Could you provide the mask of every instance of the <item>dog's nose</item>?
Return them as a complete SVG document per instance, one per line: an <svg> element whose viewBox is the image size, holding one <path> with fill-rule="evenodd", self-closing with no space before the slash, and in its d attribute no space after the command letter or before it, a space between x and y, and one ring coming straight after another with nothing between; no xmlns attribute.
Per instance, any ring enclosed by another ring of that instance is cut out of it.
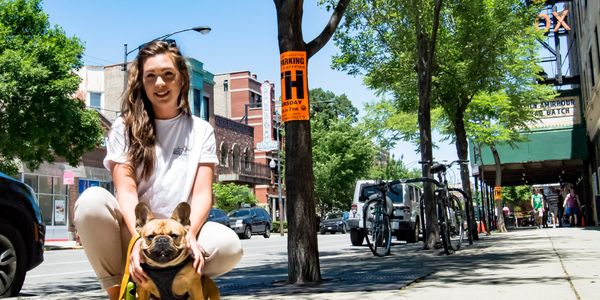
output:
<svg viewBox="0 0 600 300"><path fill-rule="evenodd" d="M156 238L155 243L158 246L165 246L170 244L169 239L169 238L164 236L160 236Z"/></svg>

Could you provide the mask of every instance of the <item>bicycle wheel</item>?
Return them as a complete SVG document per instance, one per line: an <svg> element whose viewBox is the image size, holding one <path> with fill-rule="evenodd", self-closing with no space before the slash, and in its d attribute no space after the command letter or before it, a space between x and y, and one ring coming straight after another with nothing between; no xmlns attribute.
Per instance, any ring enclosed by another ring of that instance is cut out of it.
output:
<svg viewBox="0 0 600 300"><path fill-rule="evenodd" d="M379 199L375 199L367 202L364 207L363 220L363 226L366 232L365 237L368 245L373 254L381 257L390 254L391 242L392 237L389 216L387 215L384 203Z"/></svg>
<svg viewBox="0 0 600 300"><path fill-rule="evenodd" d="M463 207L462 202L457 196L451 194L448 200L448 206L445 210L446 214L446 235L448 238L448 245L452 252L459 250L462 244L463 238L464 238L465 228L468 224L466 222L466 214Z"/></svg>

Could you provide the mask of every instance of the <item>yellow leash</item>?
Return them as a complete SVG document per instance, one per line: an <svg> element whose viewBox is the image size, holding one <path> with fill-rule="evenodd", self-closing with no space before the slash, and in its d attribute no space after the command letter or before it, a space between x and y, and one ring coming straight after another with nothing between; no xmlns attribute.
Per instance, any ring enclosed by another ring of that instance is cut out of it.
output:
<svg viewBox="0 0 600 300"><path fill-rule="evenodd" d="M131 239L128 247L126 261L125 268L123 276L120 287L119 298L117 299L122 300L123 300L125 296L125 293L127 289L127 286L130 280L130 274L129 270L130 264L130 257L132 250L133 247L135 243L140 237L138 233L136 233Z"/></svg>

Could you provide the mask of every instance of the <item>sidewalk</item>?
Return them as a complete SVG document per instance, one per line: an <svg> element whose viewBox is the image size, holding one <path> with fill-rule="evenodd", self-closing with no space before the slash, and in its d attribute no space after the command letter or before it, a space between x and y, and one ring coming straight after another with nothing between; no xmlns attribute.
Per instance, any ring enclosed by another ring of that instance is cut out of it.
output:
<svg viewBox="0 0 600 300"><path fill-rule="evenodd" d="M221 287L224 299L417 299L522 299L600 299L600 227L582 228L526 229L485 237L451 256L442 255L439 251L422 251L411 245L398 245L393 247L391 256L383 258L373 257L364 246L360 248L361 252L337 257L321 257L321 267L324 283L314 286L292 286L279 283L254 286L250 284L253 277L262 277L265 273L258 270L243 277L249 283L236 289L228 289L226 285ZM240 270L235 270L225 277L235 276Z"/></svg>
<svg viewBox="0 0 600 300"><path fill-rule="evenodd" d="M44 247L45 251L60 250L78 249L82 249L82 246L78 245L75 241L61 240L49 240L45 242L45 246Z"/></svg>
<svg viewBox="0 0 600 300"><path fill-rule="evenodd" d="M373 256L366 245L329 253L321 253L320 263L323 282L316 285L289 285L285 283L287 276L287 263L277 262L260 266L237 268L216 280L224 299L414 299L516 299L600 299L600 227L588 227L586 228L524 229L501 234L497 232L491 236L484 236L472 246L467 246L453 255L445 256L440 250L430 251L420 250L421 244L397 244L392 247L392 255L382 258ZM47 296L42 299L105 299L104 293L98 290L81 293ZM48 245L70 247L70 242Z"/></svg>

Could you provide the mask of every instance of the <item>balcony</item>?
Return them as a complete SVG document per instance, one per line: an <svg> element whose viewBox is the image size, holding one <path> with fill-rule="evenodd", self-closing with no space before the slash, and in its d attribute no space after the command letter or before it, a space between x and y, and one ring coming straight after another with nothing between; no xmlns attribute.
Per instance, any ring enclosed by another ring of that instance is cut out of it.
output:
<svg viewBox="0 0 600 300"><path fill-rule="evenodd" d="M218 181L226 183L238 183L254 185L262 185L271 183L271 170L268 165L251 162L245 162L241 164L233 164L233 166L223 166L221 165L217 166Z"/></svg>

